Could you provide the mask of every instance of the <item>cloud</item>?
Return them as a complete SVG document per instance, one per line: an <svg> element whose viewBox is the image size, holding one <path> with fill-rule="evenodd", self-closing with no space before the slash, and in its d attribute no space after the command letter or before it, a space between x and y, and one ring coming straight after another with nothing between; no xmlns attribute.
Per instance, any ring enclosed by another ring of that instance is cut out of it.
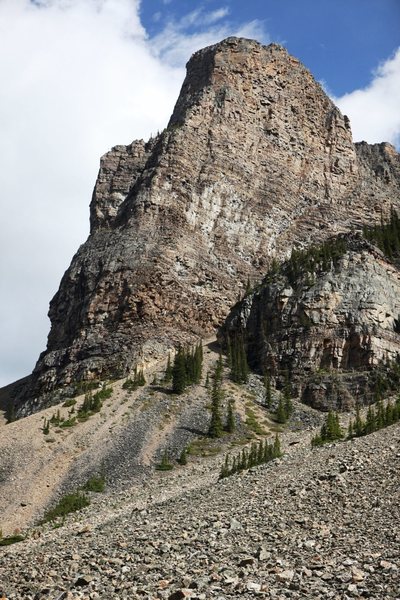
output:
<svg viewBox="0 0 400 600"><path fill-rule="evenodd" d="M247 23L241 28L222 21L228 13L225 7L209 12L203 10L176 23L169 23L156 39L149 38L140 21L138 0L0 0L0 79L2 86L0 97L0 190L2 206L2 221L0 277L2 283L0 339L0 385L4 385L30 372L46 343L49 326L47 316L48 304L80 243L84 242L89 230L89 203L98 168L100 156L114 145L148 137L165 126L173 109L184 74L184 65L193 51L231 34L259 36L263 33L259 22Z"/></svg>
<svg viewBox="0 0 400 600"><path fill-rule="evenodd" d="M255 19L238 25L228 20L219 22L229 14L228 8L222 8L208 13L201 7L177 19L169 19L162 31L151 40L152 49L156 56L173 67L184 64L195 51L199 49L215 43L229 36L234 36L252 38L264 43L269 43L271 40L265 31L263 21Z"/></svg>
<svg viewBox="0 0 400 600"><path fill-rule="evenodd" d="M117 143L129 143L135 138L146 137L165 126L172 110L184 75L184 68L173 68L154 57L138 15L138 2L127 0L50 0L33 3L26 0L1 0L0 5L0 78L2 85L0 100L0 190L2 206L2 221L0 278L2 283L0 349L0 386L31 371L40 351L45 348L49 324L46 316L49 302L74 253L88 235L89 203L101 155Z"/></svg>
<svg viewBox="0 0 400 600"><path fill-rule="evenodd" d="M371 82L366 88L354 91L334 100L344 114L348 115L350 119L354 141L360 141L364 140L373 143L389 141L399 149L400 145L400 47L394 55L380 65L373 74L373 78Z"/></svg>

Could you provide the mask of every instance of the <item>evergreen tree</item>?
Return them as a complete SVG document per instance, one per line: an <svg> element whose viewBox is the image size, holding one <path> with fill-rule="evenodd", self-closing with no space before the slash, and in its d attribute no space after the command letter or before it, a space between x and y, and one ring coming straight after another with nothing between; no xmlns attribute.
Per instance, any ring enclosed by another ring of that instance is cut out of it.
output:
<svg viewBox="0 0 400 600"><path fill-rule="evenodd" d="M363 435L364 431L364 424L361 418L360 413L360 408L358 404L357 403L356 410L356 414L353 431L354 429L354 435L357 437Z"/></svg>
<svg viewBox="0 0 400 600"><path fill-rule="evenodd" d="M286 418L285 420L289 419L293 411L293 406L291 398L292 393L289 375L289 373L286 369L285 376L283 392L283 397L284 409Z"/></svg>
<svg viewBox="0 0 400 600"><path fill-rule="evenodd" d="M351 439L352 439L354 435L353 428L353 423L351 419L350 418L348 429L348 438Z"/></svg>
<svg viewBox="0 0 400 600"><path fill-rule="evenodd" d="M210 384L209 375L209 373L207 372L205 384L205 386L208 390Z"/></svg>
<svg viewBox="0 0 400 600"><path fill-rule="evenodd" d="M272 457L274 458L278 458L282 456L281 448L279 439L278 434L276 434L272 450Z"/></svg>
<svg viewBox="0 0 400 600"><path fill-rule="evenodd" d="M217 364L217 366L213 380L211 395L211 419L209 428L208 435L213 438L218 438L222 436L223 430L221 414L221 406L222 396L221 381L219 377L219 369Z"/></svg>
<svg viewBox="0 0 400 600"><path fill-rule="evenodd" d="M231 351L231 372L230 376L233 381L239 383L247 383L248 379L249 372L243 335L241 335L234 338L232 342Z"/></svg>
<svg viewBox="0 0 400 600"><path fill-rule="evenodd" d="M265 398L265 406L268 408L272 407L271 406L272 400L271 383L271 379L268 373L267 372L264 376L264 380Z"/></svg>
<svg viewBox="0 0 400 600"><path fill-rule="evenodd" d="M177 394L181 394L185 391L187 384L187 379L186 364L185 353L183 349L179 348L175 356L172 372L172 388L173 392Z"/></svg>
<svg viewBox="0 0 400 600"><path fill-rule="evenodd" d="M311 443L312 447L318 446L323 444L341 439L343 437L343 433L340 425L339 418L337 413L333 411L329 411L324 423L321 428L319 435L313 436Z"/></svg>
<svg viewBox="0 0 400 600"><path fill-rule="evenodd" d="M252 443L249 452L247 448L243 449L241 453L233 458L231 466L230 464L230 457L227 455L221 469L220 478L223 478L232 475L237 472L263 464L281 456L282 454L279 437L276 436L273 444L269 444L267 440Z"/></svg>
<svg viewBox="0 0 400 600"><path fill-rule="evenodd" d="M275 419L277 422L282 424L286 423L287 419L287 414L285 408L285 406L283 401L282 394L279 398L279 401L277 409L275 415Z"/></svg>
<svg viewBox="0 0 400 600"><path fill-rule="evenodd" d="M173 465L170 460L168 452L165 450L162 456L161 461L156 467L157 470L164 471L168 471L173 469Z"/></svg>
<svg viewBox="0 0 400 600"><path fill-rule="evenodd" d="M227 431L229 433L233 433L235 430L235 425L234 406L234 402L235 401L231 400L228 402L226 432Z"/></svg>
<svg viewBox="0 0 400 600"><path fill-rule="evenodd" d="M178 460L178 463L183 466L187 464L187 450L185 447L181 452L180 456Z"/></svg>

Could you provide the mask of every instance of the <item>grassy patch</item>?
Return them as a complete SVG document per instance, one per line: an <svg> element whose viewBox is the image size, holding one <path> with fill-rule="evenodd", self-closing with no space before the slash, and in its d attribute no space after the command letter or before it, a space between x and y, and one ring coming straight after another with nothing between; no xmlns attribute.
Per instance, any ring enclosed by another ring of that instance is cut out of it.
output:
<svg viewBox="0 0 400 600"><path fill-rule="evenodd" d="M193 456L200 456L204 457L219 454L222 450L220 446L216 446L209 438L200 438L191 442L188 448L187 453Z"/></svg>
<svg viewBox="0 0 400 600"><path fill-rule="evenodd" d="M169 471L173 469L174 467L170 460L169 456L167 452L164 452L160 463L155 466L156 470L161 471Z"/></svg>
<svg viewBox="0 0 400 600"><path fill-rule="evenodd" d="M100 493L104 492L105 486L105 480L104 476L100 475L95 475L88 479L88 480L84 485L82 488L83 491Z"/></svg>
<svg viewBox="0 0 400 600"><path fill-rule="evenodd" d="M62 497L58 504L48 511L45 514L40 523L41 524L51 521L53 521L60 517L65 517L67 514L78 511L90 505L90 501L88 497L80 492L75 492Z"/></svg>
<svg viewBox="0 0 400 600"><path fill-rule="evenodd" d="M69 428L74 426L77 424L77 420L75 416L64 421L60 422L59 427L62 428Z"/></svg>
<svg viewBox="0 0 400 600"><path fill-rule="evenodd" d="M251 409L247 408L246 411L246 419L245 423L250 430L252 431L257 435L266 435L267 431L263 428L257 420L256 415Z"/></svg>
<svg viewBox="0 0 400 600"><path fill-rule="evenodd" d="M21 535L14 535L12 536L8 536L0 539L0 546L6 546L14 544L25 540L25 537Z"/></svg>
<svg viewBox="0 0 400 600"><path fill-rule="evenodd" d="M25 537L21 535L15 535L6 537L0 539L0 546L6 546L23 541L24 541Z"/></svg>
<svg viewBox="0 0 400 600"><path fill-rule="evenodd" d="M280 425L276 424L270 424L269 427L270 431L277 433L281 433L284 429L285 428Z"/></svg>
<svg viewBox="0 0 400 600"><path fill-rule="evenodd" d="M71 399L67 399L63 404L63 407L71 407L75 405L77 401L73 398L69 398Z"/></svg>

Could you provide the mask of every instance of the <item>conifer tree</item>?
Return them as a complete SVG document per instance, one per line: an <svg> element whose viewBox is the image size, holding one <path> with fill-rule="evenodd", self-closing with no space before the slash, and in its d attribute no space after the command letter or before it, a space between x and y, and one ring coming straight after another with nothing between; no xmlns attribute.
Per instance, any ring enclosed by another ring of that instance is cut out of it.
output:
<svg viewBox="0 0 400 600"><path fill-rule="evenodd" d="M287 419L287 414L285 408L285 406L283 401L282 394L279 398L278 406L276 412L275 416L275 420L279 423L283 424L286 423Z"/></svg>
<svg viewBox="0 0 400 600"><path fill-rule="evenodd" d="M231 359L231 372L230 376L233 381L239 383L247 383L248 379L249 371L247 360L245 347L243 338L243 334L235 338L232 342Z"/></svg>
<svg viewBox="0 0 400 600"><path fill-rule="evenodd" d="M281 448L279 439L278 434L276 434L273 446L272 453L273 458L278 458L282 456Z"/></svg>
<svg viewBox="0 0 400 600"><path fill-rule="evenodd" d="M208 435L213 438L218 438L222 436L223 430L221 414L221 404L222 396L221 381L219 377L219 369L217 364L213 380L211 395L211 420L209 428Z"/></svg>
<svg viewBox="0 0 400 600"><path fill-rule="evenodd" d="M185 357L185 351L180 347L175 357L172 372L172 388L173 392L177 394L181 394L185 391L187 384L186 362Z"/></svg>
<svg viewBox="0 0 400 600"><path fill-rule="evenodd" d="M343 437L343 433L340 425L339 418L337 413L333 411L329 411L327 416L320 430L320 434L313 437L311 443L312 447L318 446L328 442L330 442L341 439Z"/></svg>
<svg viewBox="0 0 400 600"><path fill-rule="evenodd" d="M187 464L187 450L185 447L181 452L180 456L178 460L179 464L183 466Z"/></svg>
<svg viewBox="0 0 400 600"><path fill-rule="evenodd" d="M354 426L353 430L356 437L363 435L364 429L364 425L360 415L360 408L358 404L357 403L356 410L356 414L355 419Z"/></svg>
<svg viewBox="0 0 400 600"><path fill-rule="evenodd" d="M235 430L235 425L234 406L234 402L235 401L231 400L228 402L226 432L227 431L229 433L233 433Z"/></svg>
<svg viewBox="0 0 400 600"><path fill-rule="evenodd" d="M265 398L265 406L268 408L272 407L271 406L272 400L271 383L271 379L268 373L267 372L264 376L264 380Z"/></svg>

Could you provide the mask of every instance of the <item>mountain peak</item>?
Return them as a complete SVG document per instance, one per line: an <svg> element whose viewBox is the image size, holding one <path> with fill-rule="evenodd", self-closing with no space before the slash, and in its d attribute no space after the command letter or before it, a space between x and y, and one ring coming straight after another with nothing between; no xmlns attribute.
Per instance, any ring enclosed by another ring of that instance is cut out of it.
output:
<svg viewBox="0 0 400 600"><path fill-rule="evenodd" d="M186 77L167 129L147 143L140 140L126 146L117 146L103 157L91 204L91 235L73 259L50 306L51 329L47 348L36 365L20 414L33 410L50 400L54 390L67 388L77 381L125 376L138 364L144 367L172 348L213 333L235 301L247 278L255 281L264 275L272 257L285 258L294 246L301 247L368 222L379 221L400 198L400 171L397 157L385 148L352 143L349 120L342 115L305 67L277 43L267 46L242 38L230 38L195 53L188 63Z"/></svg>

